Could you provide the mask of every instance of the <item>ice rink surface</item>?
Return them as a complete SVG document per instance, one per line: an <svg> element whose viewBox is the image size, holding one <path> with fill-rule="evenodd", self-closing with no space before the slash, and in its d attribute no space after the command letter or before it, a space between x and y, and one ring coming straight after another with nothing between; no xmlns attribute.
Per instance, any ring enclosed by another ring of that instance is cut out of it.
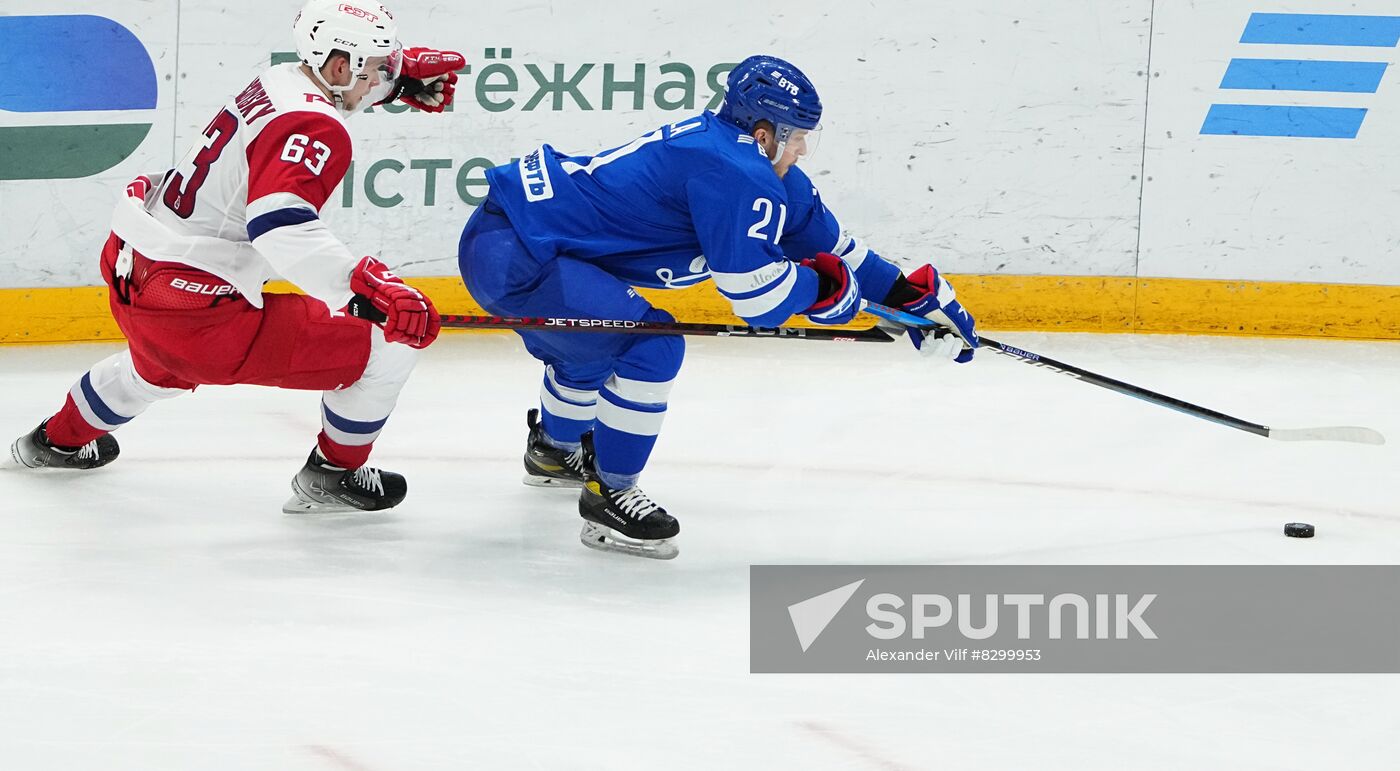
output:
<svg viewBox="0 0 1400 771"><path fill-rule="evenodd" d="M1360 423L1388 434L1387 447L1275 442L1194 419L990 355L964 368L928 366L905 345L693 339L644 488L682 521L679 559L665 563L591 551L579 545L574 493L520 485L525 410L535 403L540 370L511 335L446 337L427 352L376 449L375 464L408 475L410 496L392 513L310 518L279 513L319 426L316 394L216 387L157 406L119 432L121 460L89 475L0 471L0 767L8 771L299 770L745 768L900 769L1328 769L1395 768L1400 754L1400 676L1248 675L749 675L747 570L752 563L1263 564L1400 562L1400 343L1004 333L998 339L1251 420L1281 427ZM70 383L114 346L0 347L5 443L57 409ZM1282 524L1299 519L1318 526L1314 540L1283 538Z"/></svg>

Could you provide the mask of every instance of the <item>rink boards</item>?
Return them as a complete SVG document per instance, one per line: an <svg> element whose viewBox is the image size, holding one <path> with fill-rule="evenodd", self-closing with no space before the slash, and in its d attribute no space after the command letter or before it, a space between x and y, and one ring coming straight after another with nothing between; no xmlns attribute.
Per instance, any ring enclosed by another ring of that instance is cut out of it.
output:
<svg viewBox="0 0 1400 771"><path fill-rule="evenodd" d="M323 216L354 251L376 255L422 282L448 310L472 308L453 275L460 228L485 194L484 172L547 142L573 152L594 152L715 106L726 69L746 54L764 50L793 60L818 83L826 108L820 154L806 166L841 221L884 255L910 268L929 261L959 279L958 288L988 328L1229 333L1394 339L1400 336L1399 191L1389 170L1400 167L1399 17L1392 1L1359 0L1342 9L1318 0L1264 6L1244 0L1187 5L1117 0L1060 8L1028 0L975 5L890 0L871 10L833 2L810 3L803 14L754 14L738 0L689 7L643 0L615 4L605 13L567 5L462 9L457 3L402 0L393 4L406 42L460 48L468 57L454 110L438 117L390 106L353 118L357 160ZM270 63L288 60L294 0L251 0L238 10L184 1L16 0L0 19L7 38L34 43L22 53L48 70L102 66L101 87L50 89L45 82L87 83L79 74L16 84L0 95L0 341L89 340L111 337L95 263L115 197L133 175L168 168L195 140L224 100ZM728 312L707 289L669 293L657 303L689 318L714 319Z"/></svg>

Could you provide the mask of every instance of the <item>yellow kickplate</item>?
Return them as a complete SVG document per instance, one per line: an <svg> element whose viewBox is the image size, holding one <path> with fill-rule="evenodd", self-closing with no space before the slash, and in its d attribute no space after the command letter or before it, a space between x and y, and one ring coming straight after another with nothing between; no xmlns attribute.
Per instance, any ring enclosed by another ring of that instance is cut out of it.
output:
<svg viewBox="0 0 1400 771"><path fill-rule="evenodd" d="M987 275L949 275L962 303L976 317L980 329L999 331L1130 332L1400 340L1400 286L1102 277ZM43 343L121 340L121 335L109 313L106 287L0 288L0 343ZM684 322L741 324L726 300L708 283L678 290L639 290L646 299ZM443 313L484 315L457 277L410 278L410 282L427 293ZM268 292L290 292L296 289L281 281L267 285ZM863 315L850 327L869 327L875 320ZM792 326L813 326L803 319L794 319Z"/></svg>

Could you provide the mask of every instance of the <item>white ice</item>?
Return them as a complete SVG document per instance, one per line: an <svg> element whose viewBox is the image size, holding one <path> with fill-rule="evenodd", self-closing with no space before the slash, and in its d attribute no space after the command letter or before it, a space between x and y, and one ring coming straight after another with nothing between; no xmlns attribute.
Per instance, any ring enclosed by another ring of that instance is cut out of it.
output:
<svg viewBox="0 0 1400 771"><path fill-rule="evenodd" d="M1392 676L1255 675L755 675L748 672L748 566L761 563L1399 563L1400 344L1004 333L1006 341L1255 421L1283 427L1368 424L1392 438L1386 447L1269 442L989 355L963 368L921 363L905 345L842 345L793 341L693 340L644 488L683 522L679 559L662 563L583 549L573 494L520 485L525 410L535 402L540 370L511 336L446 337L427 353L376 450L375 463L409 476L410 498L393 513L317 518L280 514L290 481L318 431L317 395L246 387L209 389L158 406L119 432L122 459L91 475L0 471L0 769L367 771L435 769L829 768L850 769L1395 768L1400 757L1400 678ZM72 381L112 346L0 348L4 442L57 409ZM1318 526L1314 540L1283 538L1282 524L1300 519Z"/></svg>

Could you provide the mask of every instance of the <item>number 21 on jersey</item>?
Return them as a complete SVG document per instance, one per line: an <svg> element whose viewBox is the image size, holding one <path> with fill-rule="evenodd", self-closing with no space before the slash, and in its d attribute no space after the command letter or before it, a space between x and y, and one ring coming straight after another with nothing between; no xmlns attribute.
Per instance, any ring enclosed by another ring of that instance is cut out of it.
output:
<svg viewBox="0 0 1400 771"><path fill-rule="evenodd" d="M774 202L767 198L758 198L753 202L752 210L760 215L759 220L752 225L746 233L749 237L767 241L771 239L764 231L772 221L775 207ZM787 212L787 207L785 203L777 203L776 207L778 211L778 219L771 240L775 245L779 243L783 233Z"/></svg>

